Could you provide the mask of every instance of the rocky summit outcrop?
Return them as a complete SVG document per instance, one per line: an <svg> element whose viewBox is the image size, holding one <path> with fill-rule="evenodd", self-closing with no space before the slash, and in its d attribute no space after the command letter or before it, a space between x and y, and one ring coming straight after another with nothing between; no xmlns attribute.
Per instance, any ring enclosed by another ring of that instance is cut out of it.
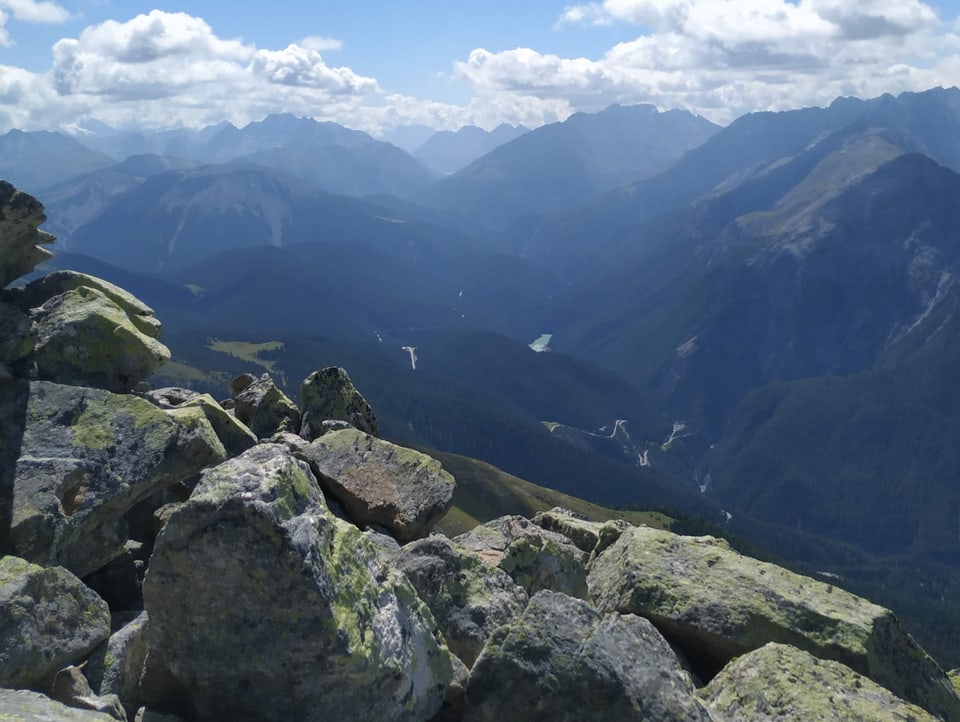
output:
<svg viewBox="0 0 960 722"><path fill-rule="evenodd" d="M676 644L708 679L732 659L771 642L787 643L821 658L837 660L907 700L947 719L960 719L960 702L943 670L913 641L890 611L840 589L734 552L725 541L709 537L687 537L639 526L626 531L591 564L588 580L591 600L600 610L639 614L651 620L670 641Z"/></svg>
<svg viewBox="0 0 960 722"><path fill-rule="evenodd" d="M344 369L339 367L327 367L311 374L300 384L300 410L302 414L300 436L311 441L327 432L323 424L325 420L345 421L358 430L379 437L379 426L374 411L355 386Z"/></svg>
<svg viewBox="0 0 960 722"><path fill-rule="evenodd" d="M448 652L431 614L405 578L385 565L357 528L337 519L326 509L320 489L306 464L292 457L284 445L263 444L206 472L190 499L172 511L158 539L144 584L144 605L149 615L147 673L172 676L171 689L182 690L191 707L184 711L201 719L317 720L425 720L438 710L454 671Z"/></svg>
<svg viewBox="0 0 960 722"><path fill-rule="evenodd" d="M592 521L568 509L557 507L546 511L538 512L532 519L533 523L545 529L565 536L583 551L594 556L601 552L617 540L630 525L622 520L613 520L602 522Z"/></svg>
<svg viewBox="0 0 960 722"><path fill-rule="evenodd" d="M50 252L40 246L54 241L54 236L38 229L46 219L42 204L31 196L18 190L10 184L0 180L0 288L5 287L17 278L30 272L38 265L51 256Z"/></svg>
<svg viewBox="0 0 960 722"><path fill-rule="evenodd" d="M297 432L300 427L300 410L276 385L269 375L266 373L256 379L247 374L234 380L233 387L236 393L234 410L236 417L248 427L256 437L262 439L270 437L279 432Z"/></svg>
<svg viewBox="0 0 960 722"><path fill-rule="evenodd" d="M694 685L668 644L648 621L634 615L600 614L588 604L559 593L543 591L535 595L522 615L498 629L473 667L467 690L466 722L527 722L538 720L557 722L578 722L585 719L656 722L685 721L708 722L712 718L695 696Z"/></svg>

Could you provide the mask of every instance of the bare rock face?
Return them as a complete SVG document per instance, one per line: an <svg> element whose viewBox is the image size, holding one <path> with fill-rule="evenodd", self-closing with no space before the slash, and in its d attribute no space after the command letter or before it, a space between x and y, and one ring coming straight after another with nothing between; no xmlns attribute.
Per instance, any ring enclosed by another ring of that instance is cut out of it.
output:
<svg viewBox="0 0 960 722"><path fill-rule="evenodd" d="M235 388L242 388L236 395L234 411L237 419L246 425L258 439L268 438L279 432L297 432L300 427L300 412L296 405L277 387L269 375L265 373L258 379L244 385L235 383ZM245 376L234 380L242 379L247 380Z"/></svg>
<svg viewBox="0 0 960 722"><path fill-rule="evenodd" d="M300 435L310 442L328 431L322 423L326 420L345 421L358 430L379 437L378 423L372 408L356 388L343 368L337 367L328 367L310 374L300 385L300 408L302 415Z"/></svg>
<svg viewBox="0 0 960 722"><path fill-rule="evenodd" d="M0 718L6 722L115 722L115 718L106 713L70 708L39 693L21 690L0 689Z"/></svg>
<svg viewBox="0 0 960 722"><path fill-rule="evenodd" d="M543 590L534 596L522 616L497 630L473 667L467 689L466 722L528 722L535 720L555 722L577 722L588 719L657 722L686 721L709 722L712 717L696 697L694 685L665 640L647 620L631 615L601 614L584 602L558 593Z"/></svg>
<svg viewBox="0 0 960 722"><path fill-rule="evenodd" d="M0 180L0 289L6 286L14 280L32 271L38 265L51 256L50 252L39 246L53 242L54 236L38 229L46 219L42 204L31 196L18 190L10 184Z"/></svg>
<svg viewBox="0 0 960 722"><path fill-rule="evenodd" d="M200 408L163 410L136 396L40 381L31 383L25 406L23 432L12 481L12 518L9 532L11 543L16 554L41 564L61 564L83 578L122 554L127 537L127 512L160 489L191 478L207 466L225 460L226 452Z"/></svg>
<svg viewBox="0 0 960 722"><path fill-rule="evenodd" d="M171 511L157 541L144 584L144 604L149 617L147 675L168 680L167 691L145 701L149 708L198 720L377 720L427 720L440 708L453 673L453 663L431 614L404 576L385 563L356 527L333 517L307 464L294 458L283 445L262 444L204 473L191 498Z"/></svg>
<svg viewBox="0 0 960 722"><path fill-rule="evenodd" d="M352 428L327 433L299 450L318 473L325 490L343 505L351 519L361 525L376 525L386 528L401 542L407 542L427 535L452 504L456 483L453 477L443 469L439 461L417 451L395 445Z"/></svg>
<svg viewBox="0 0 960 722"><path fill-rule="evenodd" d="M61 567L43 568L11 555L0 558L0 687L19 687L46 688L60 669L83 661L90 652L110 634L110 615L107 604L77 578Z"/></svg>

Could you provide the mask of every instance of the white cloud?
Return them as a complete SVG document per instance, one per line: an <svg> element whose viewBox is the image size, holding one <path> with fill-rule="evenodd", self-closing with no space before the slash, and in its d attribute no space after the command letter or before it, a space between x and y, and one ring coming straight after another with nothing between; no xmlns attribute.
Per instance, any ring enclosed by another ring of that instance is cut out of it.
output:
<svg viewBox="0 0 960 722"><path fill-rule="evenodd" d="M303 38L297 44L301 47L319 52L338 51L342 49L343 43L340 39L325 36L315 35Z"/></svg>
<svg viewBox="0 0 960 722"><path fill-rule="evenodd" d="M35 23L49 23L53 24L65 22L70 18L70 13L58 3L33 0L0 0L0 7L9 11L17 20Z"/></svg>

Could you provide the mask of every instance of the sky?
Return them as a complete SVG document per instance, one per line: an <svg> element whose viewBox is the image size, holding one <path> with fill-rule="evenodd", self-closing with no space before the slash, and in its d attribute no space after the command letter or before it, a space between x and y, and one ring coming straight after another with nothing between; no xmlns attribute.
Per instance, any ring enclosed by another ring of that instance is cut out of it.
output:
<svg viewBox="0 0 960 722"><path fill-rule="evenodd" d="M409 124L452 130L469 123L490 129L503 122L534 127L613 104L651 103L664 110L680 107L724 125L745 112L824 105L841 96L868 97L960 85L960 0L607 0L582 3L546 0L486 0L474 3L451 0L371 0L251 3L220 0L187 3L131 0L0 0L0 130L78 129L97 119L115 127L201 127L227 120L239 126L279 111L331 121L379 135Z"/></svg>

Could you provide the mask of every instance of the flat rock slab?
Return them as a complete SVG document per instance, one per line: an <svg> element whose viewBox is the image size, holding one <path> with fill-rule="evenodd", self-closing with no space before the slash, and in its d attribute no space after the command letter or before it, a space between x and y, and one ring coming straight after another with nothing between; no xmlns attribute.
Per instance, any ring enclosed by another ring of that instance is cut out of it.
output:
<svg viewBox="0 0 960 722"><path fill-rule="evenodd" d="M712 718L697 698L694 685L665 640L647 620L631 615L601 614L585 602L546 590L535 595L522 615L515 621L498 629L473 667L468 685L465 722L579 722L589 719L655 722L688 721L706 722Z"/></svg>
<svg viewBox="0 0 960 722"><path fill-rule="evenodd" d="M0 720L7 722L116 722L115 718L105 713L71 708L38 693L20 690L0 689Z"/></svg>
<svg viewBox="0 0 960 722"><path fill-rule="evenodd" d="M374 411L350 379L346 371L339 367L327 367L311 374L300 384L300 407L302 415L300 435L310 442L328 431L323 422L327 420L345 421L358 430L379 437L379 427Z"/></svg>
<svg viewBox="0 0 960 722"><path fill-rule="evenodd" d="M106 603L72 574L60 567L44 568L12 556L0 557L0 687L47 687L57 672L64 667L82 662L94 648L110 635L110 613Z"/></svg>
<svg viewBox="0 0 960 722"><path fill-rule="evenodd" d="M354 429L345 429L325 434L300 450L318 473L325 490L343 505L351 519L361 525L378 525L387 529L403 543L426 535L452 505L456 483L453 477L443 469L439 461L417 451L395 445Z"/></svg>
<svg viewBox="0 0 960 722"><path fill-rule="evenodd" d="M719 718L734 720L766 720L770 722L791 722L811 720L830 722L934 722L936 718L921 708L906 702L871 680L832 660L823 660L790 646L770 643L733 661L700 692L701 698Z"/></svg>
<svg viewBox="0 0 960 722"><path fill-rule="evenodd" d="M318 722L331 720L386 721L427 720L439 709L453 674L453 662L431 614L404 576L385 563L356 527L333 517L307 464L293 457L283 445L262 444L205 472L190 499L172 509L158 538L143 587L148 622L147 678L171 680L164 691L154 688L144 703L157 711L174 712L196 720L245 720Z"/></svg>
<svg viewBox="0 0 960 722"><path fill-rule="evenodd" d="M588 579L591 599L600 610L639 614L649 619L699 667L698 672L708 679L731 659L771 642L788 644L807 651L820 658L837 660L905 699L947 719L960 719L960 701L943 671L904 630L890 611L835 587L733 552L726 542L710 537L685 537L643 526L627 529L619 539L591 563Z"/></svg>

